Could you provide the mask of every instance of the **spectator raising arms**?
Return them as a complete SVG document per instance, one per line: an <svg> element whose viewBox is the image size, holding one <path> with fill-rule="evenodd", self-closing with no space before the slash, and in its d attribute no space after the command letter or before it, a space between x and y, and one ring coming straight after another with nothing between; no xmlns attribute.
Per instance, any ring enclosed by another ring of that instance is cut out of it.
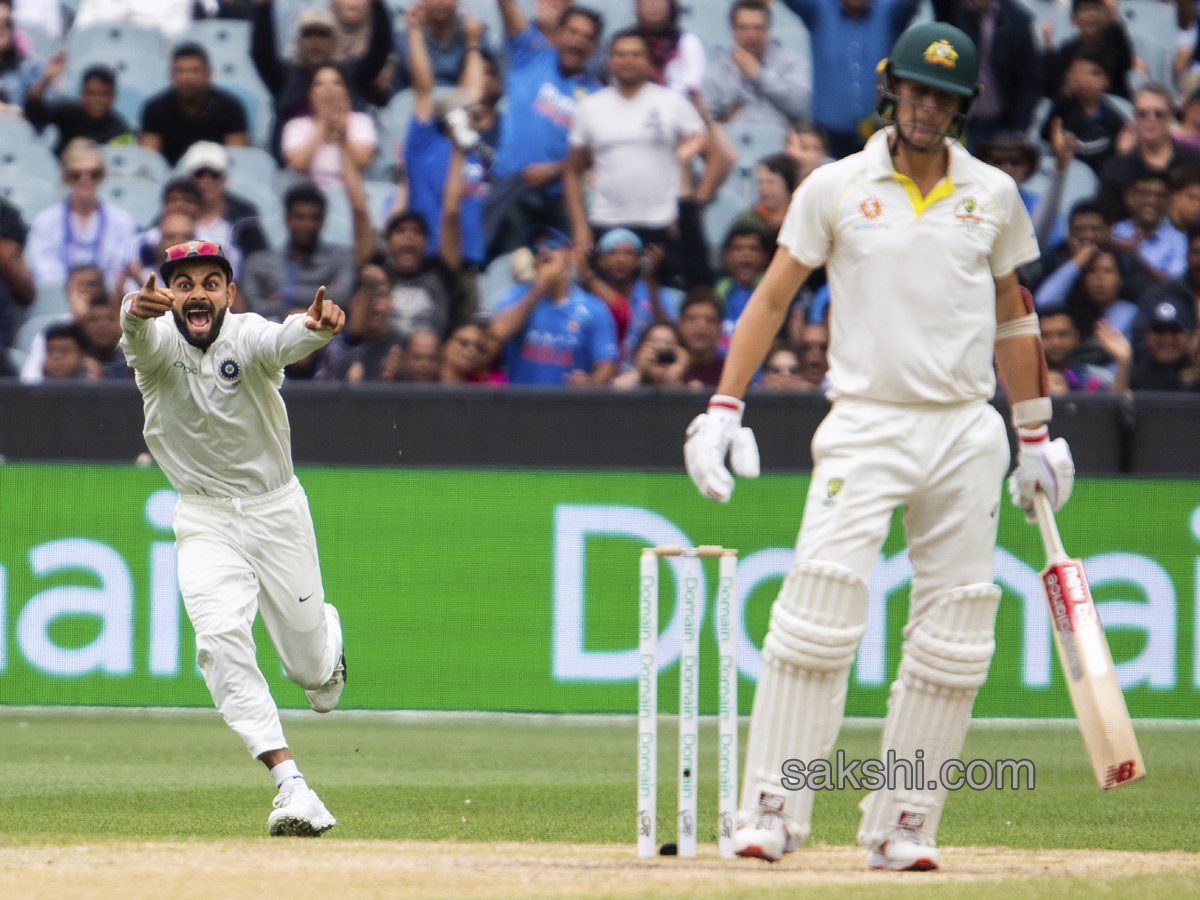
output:
<svg viewBox="0 0 1200 900"><path fill-rule="evenodd" d="M466 19L459 13L457 0L415 0L408 7L405 16L405 28L396 32L394 45L397 58L394 86L397 91L414 86L412 75L413 59L409 46L413 37L420 37L425 47L436 85L450 87L458 85L469 53L480 48L483 32L469 33Z"/></svg>
<svg viewBox="0 0 1200 900"><path fill-rule="evenodd" d="M701 86L705 68L705 56L703 43L696 35L682 30L679 26L681 10L678 0L635 0L636 29L646 40L650 54L651 68L650 77L653 82L685 95Z"/></svg>
<svg viewBox="0 0 1200 900"><path fill-rule="evenodd" d="M100 144L132 144L135 139L130 126L113 108L116 94L116 76L110 68L98 65L87 68L81 78L81 92L78 100L61 99L45 100L45 94L50 85L58 79L66 65L65 51L59 51L49 61L41 76L30 89L25 98L25 114L30 123L41 132L48 124L58 128L58 137L54 146L55 155L60 155L67 143L77 137L88 138Z"/></svg>
<svg viewBox="0 0 1200 900"><path fill-rule="evenodd" d="M107 281L115 285L124 268L126 251L137 235L137 229L133 219L124 209L99 200L98 189L105 175L104 161L98 144L85 138L76 138L63 149L61 174L68 193L61 202L42 211L34 220L29 236L26 256L36 284L66 283L69 270L79 265L98 265L104 270Z"/></svg>
<svg viewBox="0 0 1200 900"><path fill-rule="evenodd" d="M501 299L488 328L497 339L506 343L505 352L509 382L515 384L570 385L607 384L615 374L618 349L612 316L603 302L572 283L570 262L571 246L566 234L553 228L543 227L534 231L528 246L534 257L536 274L532 285L515 285Z"/></svg>
<svg viewBox="0 0 1200 900"><path fill-rule="evenodd" d="M919 0L783 0L784 4L800 17L810 34L812 51L812 114L815 121L827 131L830 156L839 158L861 149L866 137L875 128L876 64L887 56L894 41L906 27L916 12Z"/></svg>
<svg viewBox="0 0 1200 900"><path fill-rule="evenodd" d="M432 230L427 253L437 254L441 238L442 203L451 162L452 142L458 139L464 154L460 226L463 258L474 268L483 269L486 259L483 232L484 161L475 151L479 136L466 125L467 114L459 109L456 102L474 105L481 101L484 93L486 64L480 47L484 23L472 18L464 23L466 51L460 92L449 91L436 101L434 97L434 74L421 27L425 6L415 2L407 11L410 71L414 102L404 153L409 180L409 208L421 214Z"/></svg>
<svg viewBox="0 0 1200 900"><path fill-rule="evenodd" d="M356 62L349 60L339 64L335 59L339 24L328 10L309 9L300 14L297 26L294 56L281 57L277 50L273 13L273 0L262 0L255 4L251 38L251 56L264 84L272 94L275 116L275 136L272 144L277 147L283 124L306 113L311 83L315 72L325 65L338 65L355 108L365 99L385 106L390 95L377 93L375 83L386 65L391 49L391 16L382 0L370 0L371 27L368 45L364 56Z"/></svg>
<svg viewBox="0 0 1200 900"><path fill-rule="evenodd" d="M636 30L627 30L614 35L610 46L609 65L614 84L584 99L578 107L569 140L571 147L564 173L564 197L571 220L575 244L581 254L590 254L595 239L611 228L627 228L637 233L644 243L669 244L668 230L679 216L680 156L687 157L692 153L684 144L707 144L706 125L688 100L674 91L649 82L651 65L648 41ZM583 174L589 165L594 167L593 204L589 214L584 207Z"/></svg>
<svg viewBox="0 0 1200 900"><path fill-rule="evenodd" d="M309 178L323 191L342 184L343 156L347 156L360 173L368 166L378 147L378 135L370 115L352 110L349 93L340 70L335 65L321 66L314 74L309 93L310 114L292 119L284 127L281 139L281 151L290 169Z"/></svg>
<svg viewBox="0 0 1200 900"><path fill-rule="evenodd" d="M202 140L230 146L248 146L249 138L245 111L240 100L231 94L211 84L212 73L207 54L198 43L184 43L174 48L170 71L171 87L148 101L143 112L140 144L161 153L170 165L174 166L193 144Z"/></svg>
<svg viewBox="0 0 1200 900"><path fill-rule="evenodd" d="M518 246L530 223L549 224L558 227L566 224L562 203L561 180L568 149L568 135L574 123L578 101L601 87L584 69L601 33L602 18L590 9L568 6L550 45L539 29L530 25L515 0L498 0L506 29L509 69L505 87L506 113L502 121L499 146L490 173L494 181L485 201L484 218L485 238L489 259Z"/></svg>
<svg viewBox="0 0 1200 900"><path fill-rule="evenodd" d="M794 52L773 41L770 34L771 10L765 0L735 0L730 13L733 49L719 55L708 64L703 81L703 93L706 104L715 119L723 123L750 124L770 124L786 127L810 115L811 91L806 63Z"/></svg>

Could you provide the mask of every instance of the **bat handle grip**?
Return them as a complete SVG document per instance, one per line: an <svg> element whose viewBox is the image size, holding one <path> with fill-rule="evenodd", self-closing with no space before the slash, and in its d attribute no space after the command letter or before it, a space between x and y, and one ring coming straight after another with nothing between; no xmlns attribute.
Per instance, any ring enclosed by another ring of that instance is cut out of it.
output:
<svg viewBox="0 0 1200 900"><path fill-rule="evenodd" d="M1045 548L1048 564L1060 559L1066 558L1066 553L1056 523L1053 510L1049 500L1044 492L1039 488L1035 491L1034 504L1034 510Z"/></svg>

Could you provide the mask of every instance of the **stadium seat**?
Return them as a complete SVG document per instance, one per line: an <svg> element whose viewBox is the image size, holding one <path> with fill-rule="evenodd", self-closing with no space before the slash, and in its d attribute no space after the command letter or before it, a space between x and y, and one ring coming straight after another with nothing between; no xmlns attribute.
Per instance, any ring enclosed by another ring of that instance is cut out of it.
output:
<svg viewBox="0 0 1200 900"><path fill-rule="evenodd" d="M324 243L335 246L349 247L353 246L353 225L349 202L344 190L341 186L324 191L327 203L325 221L321 234L321 239Z"/></svg>
<svg viewBox="0 0 1200 900"><path fill-rule="evenodd" d="M1163 43L1172 44L1178 30L1177 14L1174 3L1165 3L1158 0L1119 0L1118 6L1122 17L1131 33L1137 31L1156 38Z"/></svg>
<svg viewBox="0 0 1200 900"><path fill-rule="evenodd" d="M714 256L719 257L720 249L726 234L735 220L750 205L736 192L723 187L704 212L704 230L706 239Z"/></svg>
<svg viewBox="0 0 1200 900"><path fill-rule="evenodd" d="M157 152L137 145L123 146L106 145L101 148L104 157L107 174L141 178L160 186L166 181L169 172L166 160Z"/></svg>
<svg viewBox="0 0 1200 900"><path fill-rule="evenodd" d="M186 33L185 40L198 43L205 49L215 70L219 61L231 56L248 56L251 39L251 22L231 19L205 19L192 22Z"/></svg>
<svg viewBox="0 0 1200 900"><path fill-rule="evenodd" d="M0 168L0 196L19 210L25 223L29 225L38 214L55 203L59 197L56 182L36 178L24 177L14 179L6 177L5 171Z"/></svg>
<svg viewBox="0 0 1200 900"><path fill-rule="evenodd" d="M133 218L138 227L144 229L153 223L160 210L160 186L141 178L120 175L106 177L99 187L99 194L102 200L109 202L126 210Z"/></svg>
<svg viewBox="0 0 1200 900"><path fill-rule="evenodd" d="M227 76L214 72L214 84L234 95L242 104L246 114L248 130L252 144L257 148L264 149L270 145L273 117L273 103L270 93L258 77L256 72L247 72L243 70L234 75Z"/></svg>
<svg viewBox="0 0 1200 900"><path fill-rule="evenodd" d="M28 355L26 351L20 350L14 347L7 349L9 363L12 371L19 373L23 367Z"/></svg>
<svg viewBox="0 0 1200 900"><path fill-rule="evenodd" d="M242 174L237 174L231 171L227 181L227 191L253 204L262 216L278 211L282 215L281 193L277 190L272 181L265 182L255 179L252 175Z"/></svg>
<svg viewBox="0 0 1200 900"><path fill-rule="evenodd" d="M329 0L277 0L274 4L274 20L276 36L276 44L280 56L291 57L295 42L295 28L297 20L302 12L311 9L329 9Z"/></svg>
<svg viewBox="0 0 1200 900"><path fill-rule="evenodd" d="M58 185L60 168L57 158L39 142L21 142L7 139L0 132L0 174L0 180L6 182L24 179L30 179L44 182L52 187Z"/></svg>
<svg viewBox="0 0 1200 900"><path fill-rule="evenodd" d="M1110 94L1105 94L1104 97L1107 102L1119 111L1126 120L1132 120L1134 116L1134 111L1132 102L1126 98Z"/></svg>
<svg viewBox="0 0 1200 900"><path fill-rule="evenodd" d="M366 194L368 210L374 227L380 230L386 223L387 213L398 186L394 182L379 180L366 180L364 184L364 190Z"/></svg>
<svg viewBox="0 0 1200 900"><path fill-rule="evenodd" d="M1059 205L1059 214L1065 217L1076 203L1096 197L1099 191L1099 180L1090 166L1076 159L1072 161L1068 169L1062 196ZM1054 173L1055 163L1053 156L1044 153L1040 170L1022 184L1023 189L1039 196L1044 194Z"/></svg>
<svg viewBox="0 0 1200 900"><path fill-rule="evenodd" d="M118 78L131 69L138 66L152 67L162 72L163 81L167 76L168 42L160 30L121 23L112 23L67 31L65 43L69 66L72 71L80 73L93 64L107 65L117 72ZM78 90L77 78L73 89ZM63 82L64 91L69 83Z"/></svg>
<svg viewBox="0 0 1200 900"><path fill-rule="evenodd" d="M70 316L70 309L67 297L65 284L58 282L44 282L37 285L34 303L25 310L25 322L35 317L55 317Z"/></svg>
<svg viewBox="0 0 1200 900"><path fill-rule="evenodd" d="M740 164L752 166L758 163L762 158L781 153L784 147L787 130L778 126L766 124L743 125L731 124L724 128L737 149Z"/></svg>
<svg viewBox="0 0 1200 900"><path fill-rule="evenodd" d="M479 285L479 303L480 311L486 313L493 313L501 297L516 283L513 278L511 268L511 253L496 258L487 267L482 274Z"/></svg>
<svg viewBox="0 0 1200 900"><path fill-rule="evenodd" d="M59 314L28 316L18 332L14 341L14 347L27 354L35 337L48 327L61 322L70 322L71 318L68 314L58 313Z"/></svg>
<svg viewBox="0 0 1200 900"><path fill-rule="evenodd" d="M262 184L274 187L279 173L279 168L274 158L266 151L257 147L225 147L229 162L229 173L231 178L237 176L239 180L252 178Z"/></svg>
<svg viewBox="0 0 1200 900"><path fill-rule="evenodd" d="M19 26L20 30L29 40L31 47L31 56L35 59L44 62L56 51L57 39L46 30L32 23L24 23Z"/></svg>
<svg viewBox="0 0 1200 900"><path fill-rule="evenodd" d="M1052 23L1054 27L1053 35L1056 46L1060 46L1072 37L1073 30L1070 20L1069 5L1065 5L1053 0L1021 0L1022 4L1035 17L1035 33L1038 41L1041 41L1041 28L1043 23L1048 21Z"/></svg>
<svg viewBox="0 0 1200 900"><path fill-rule="evenodd" d="M1174 44L1174 31L1163 33L1148 30L1145 24L1135 26L1131 23L1128 29L1129 36L1134 49L1134 55L1145 62L1149 71L1149 82L1168 83L1171 79L1175 51ZM1137 90L1141 85L1129 84L1131 90ZM1131 80L1134 72L1130 72Z"/></svg>
<svg viewBox="0 0 1200 900"><path fill-rule="evenodd" d="M34 129L25 118L18 116L0 116L0 146L5 152L28 145L37 141L37 135Z"/></svg>

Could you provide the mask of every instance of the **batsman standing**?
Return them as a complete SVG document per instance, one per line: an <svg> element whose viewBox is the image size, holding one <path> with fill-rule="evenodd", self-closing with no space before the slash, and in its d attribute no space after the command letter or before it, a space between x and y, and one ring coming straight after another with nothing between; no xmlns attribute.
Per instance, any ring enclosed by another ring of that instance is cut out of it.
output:
<svg viewBox="0 0 1200 900"><path fill-rule="evenodd" d="M152 275L140 292L127 295L122 304L122 347L144 399L146 444L179 495L174 521L180 589L196 638L198 664L221 715L274 777L278 791L268 822L271 835L317 836L337 824L290 757L274 701L257 663L251 628L258 611L289 678L306 689L308 704L319 713L335 708L345 684L345 660L338 610L325 603L313 526L306 496L293 471L287 414L280 392L284 366L310 355L341 330L345 314L319 291L308 312L276 325L256 315L228 312L236 293L231 265L217 243L194 241L167 248L161 270L165 288Z"/></svg>
<svg viewBox="0 0 1200 900"><path fill-rule="evenodd" d="M923 759L926 782L905 790L904 779L866 796L858 838L872 867L903 871L937 868L936 834L947 790L927 786L945 760L959 756L974 699L994 652L994 622L1001 591L992 581L1000 489L1010 461L1004 421L988 403L995 390L993 357L1008 395L1020 440L1019 464L1009 484L1014 503L1030 513L1038 488L1059 508L1068 498L1075 470L1064 440L1049 441L1046 424L1050 417L1037 319L1014 270L1040 256L1033 229L1012 178L972 158L959 143L979 89L977 50L965 33L944 23L925 23L906 29L881 67L877 112L888 124L858 153L817 169L798 187L779 235L780 248L736 325L718 392L688 430L685 457L690 475L705 496L725 503L733 490L726 454L736 475L757 475L758 460L752 434L741 426L744 392L786 315L791 300L812 269L825 265L831 289L829 394L834 406L812 438L814 469L797 543L796 560L772 609L751 723L736 847L739 854L776 861L809 837L813 793L783 789L784 760L828 759L841 725L850 668L865 628L869 579L897 506L902 507L913 573L910 612L898 677L891 687L880 758Z"/></svg>

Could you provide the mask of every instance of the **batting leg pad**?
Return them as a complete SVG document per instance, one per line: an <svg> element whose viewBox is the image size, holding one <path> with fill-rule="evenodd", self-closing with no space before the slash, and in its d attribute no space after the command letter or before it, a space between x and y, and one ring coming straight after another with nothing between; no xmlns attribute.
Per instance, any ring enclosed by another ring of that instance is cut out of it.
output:
<svg viewBox="0 0 1200 900"><path fill-rule="evenodd" d="M866 848L878 848L896 826L914 829L934 841L946 794L939 777L942 763L960 755L975 695L984 681L995 648L994 622L1002 590L995 585L980 583L952 589L933 600L929 609L909 629L897 677L892 687L883 734L881 760L887 765L889 751L895 751L895 785L871 793L860 803L863 817L857 840Z"/></svg>
<svg viewBox="0 0 1200 900"><path fill-rule="evenodd" d="M838 564L807 560L794 566L786 577L773 609L762 652L763 666L756 690L748 743L741 813L752 816L764 791L774 799L783 797L783 812L795 837L803 842L811 830L812 790L786 791L782 786L782 765L788 759L810 760L827 758L842 724L849 671L866 625L867 587L858 574Z"/></svg>

